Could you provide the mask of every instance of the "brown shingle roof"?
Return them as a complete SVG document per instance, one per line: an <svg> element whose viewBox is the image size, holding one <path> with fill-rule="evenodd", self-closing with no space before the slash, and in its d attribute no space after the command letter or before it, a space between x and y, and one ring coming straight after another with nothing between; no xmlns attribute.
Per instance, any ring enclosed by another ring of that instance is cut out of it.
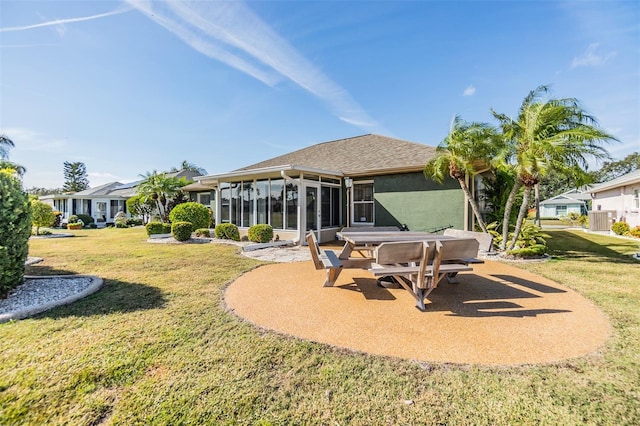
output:
<svg viewBox="0 0 640 426"><path fill-rule="evenodd" d="M368 134L360 136L321 143L251 165L237 170L240 171L287 165L303 166L317 169L339 171L347 175L361 175L385 173L404 171L422 170L426 162L435 152L435 147L425 145L373 134Z"/></svg>

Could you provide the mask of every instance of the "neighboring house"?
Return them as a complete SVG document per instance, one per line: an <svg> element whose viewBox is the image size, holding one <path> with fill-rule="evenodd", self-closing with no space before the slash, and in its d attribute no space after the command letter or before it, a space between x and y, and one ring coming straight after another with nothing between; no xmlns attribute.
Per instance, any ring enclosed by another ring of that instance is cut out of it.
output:
<svg viewBox="0 0 640 426"><path fill-rule="evenodd" d="M640 226L640 169L607 182L595 185L590 190L592 201L592 211L606 211L615 212L614 219L617 221L623 221L628 223L631 227Z"/></svg>
<svg viewBox="0 0 640 426"><path fill-rule="evenodd" d="M586 215L589 209L591 197L590 192L582 192L576 189L572 190L540 202L540 217L545 218L561 218L566 217L571 213L576 213L580 215Z"/></svg>
<svg viewBox="0 0 640 426"><path fill-rule="evenodd" d="M442 185L424 177L423 169L428 159L435 155L435 147L372 134L317 144L227 173L196 177L195 183L185 187L193 200L211 206L214 211L216 223L235 223L243 236L253 224L270 224L280 239L303 241L306 231L314 230L320 242L334 240L336 232L345 226L406 226L412 230L434 231L450 226L461 229L469 229L472 225L472 216L463 192L456 181L447 178Z"/></svg>
<svg viewBox="0 0 640 426"><path fill-rule="evenodd" d="M54 210L62 213L62 221L66 222L71 215L84 214L91 216L98 225L109 223L113 222L116 214L121 211L127 213L126 204L126 200L136 194L136 188L142 181L130 182L132 183L123 184L119 182L112 182L96 187L73 193L56 194L41 196L38 199L51 205ZM197 173L182 170L184 171L165 173L166 177L186 177L190 182Z"/></svg>

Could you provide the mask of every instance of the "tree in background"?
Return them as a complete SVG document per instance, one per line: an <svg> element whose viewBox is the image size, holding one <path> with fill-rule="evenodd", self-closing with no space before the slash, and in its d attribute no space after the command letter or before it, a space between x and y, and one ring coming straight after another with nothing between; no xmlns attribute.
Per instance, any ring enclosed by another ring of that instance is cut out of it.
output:
<svg viewBox="0 0 640 426"><path fill-rule="evenodd" d="M143 196L145 201L152 200L156 203L159 217L164 222L168 222L169 207L169 203L173 198L182 195L181 188L187 184L186 178L167 177L164 173L158 173L155 170L151 173L147 172L143 177L143 181L137 186L137 193Z"/></svg>
<svg viewBox="0 0 640 426"><path fill-rule="evenodd" d="M64 175L65 181L62 189L65 192L78 192L89 188L89 183L85 164L81 162L70 162L64 161Z"/></svg>
<svg viewBox="0 0 640 426"><path fill-rule="evenodd" d="M26 169L22 166L16 163L8 161L9 155L8 156L9 149L15 147L14 142L7 136L3 134L0 134L0 169L9 169L15 172L20 179L26 173Z"/></svg>
<svg viewBox="0 0 640 426"><path fill-rule="evenodd" d="M496 130L490 124L464 121L457 115L452 122L449 133L436 149L436 155L429 160L425 166L424 171L425 175L440 183L443 181L445 175L457 180L471 206L478 224L484 233L488 231L475 198L471 194L466 181L467 177L473 177L477 172L476 168L481 165L486 167L487 163L486 159L492 158L494 153L499 149L499 141Z"/></svg>
<svg viewBox="0 0 640 426"><path fill-rule="evenodd" d="M142 218L143 224L147 224L156 205L154 201L150 199L145 199L144 195L137 194L127 199L126 203L127 211L133 216L138 216Z"/></svg>
<svg viewBox="0 0 640 426"><path fill-rule="evenodd" d="M569 176L576 180L586 179L587 157L592 157L598 160L608 158L608 154L600 143L616 140L613 136L598 128L595 118L585 113L578 100L571 98L541 100L541 96L549 92L548 86L540 86L528 94L523 101L516 120L491 110L494 116L501 124L506 149L501 155L505 169L517 176L506 203L502 227L503 238L500 249L513 249L520 234L524 217L528 209L530 190L553 170ZM523 199L515 225L514 235L507 248L509 220L518 192L524 186Z"/></svg>
<svg viewBox="0 0 640 426"><path fill-rule="evenodd" d="M178 168L174 167L171 168L170 172L178 172L183 170L186 171L191 171L197 173L201 176L207 175L207 171L205 169L198 166L192 163L188 163L185 159Z"/></svg>
<svg viewBox="0 0 640 426"><path fill-rule="evenodd" d="M9 149L15 147L14 143L9 137L4 134L0 134L0 160L8 159L8 153Z"/></svg>
<svg viewBox="0 0 640 426"><path fill-rule="evenodd" d="M635 152L628 155L622 160L610 162L604 162L600 169L592 173L594 182L604 182L612 180L618 177L632 172L636 170L640 169L640 152Z"/></svg>
<svg viewBox="0 0 640 426"><path fill-rule="evenodd" d="M36 235L40 235L39 232L40 227L51 227L54 223L56 219L56 215L51 205L37 200L31 200L32 221L32 225L36 227Z"/></svg>
<svg viewBox="0 0 640 426"><path fill-rule="evenodd" d="M62 188L51 188L35 187L36 186L25 189L25 190L28 194L38 196L55 194L59 194L63 192Z"/></svg>

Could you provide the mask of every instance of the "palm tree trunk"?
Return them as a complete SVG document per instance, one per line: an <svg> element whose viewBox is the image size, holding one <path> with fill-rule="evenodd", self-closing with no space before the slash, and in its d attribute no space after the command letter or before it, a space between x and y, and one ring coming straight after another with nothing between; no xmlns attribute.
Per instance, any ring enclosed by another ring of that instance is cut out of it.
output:
<svg viewBox="0 0 640 426"><path fill-rule="evenodd" d="M461 178L457 178L458 181L467 199L471 205L471 207L479 225L484 233L488 233L485 223L480 214L479 208L475 199L471 194L469 189L466 184L465 179Z"/></svg>
<svg viewBox="0 0 640 426"><path fill-rule="evenodd" d="M534 188L535 206L536 211L535 215L535 219L537 226L541 227L540 206L540 190L539 183L540 182L536 183Z"/></svg>
<svg viewBox="0 0 640 426"><path fill-rule="evenodd" d="M520 180L516 178L506 203L503 217L502 230L502 241L499 248L503 251L505 250L508 239L511 212L518 192L522 184Z"/></svg>
<svg viewBox="0 0 640 426"><path fill-rule="evenodd" d="M523 197L523 201L521 206L519 210L518 218L517 219L513 237L509 245L508 250L512 250L515 246L519 235L521 231L523 222L528 208L529 197L531 188L529 186L525 186Z"/></svg>

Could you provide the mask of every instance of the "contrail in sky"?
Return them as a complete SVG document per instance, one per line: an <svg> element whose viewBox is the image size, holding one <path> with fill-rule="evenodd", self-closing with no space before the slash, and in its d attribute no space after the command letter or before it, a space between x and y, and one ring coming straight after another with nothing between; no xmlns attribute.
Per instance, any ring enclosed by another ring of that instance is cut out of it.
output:
<svg viewBox="0 0 640 426"><path fill-rule="evenodd" d="M75 18L59 19L55 20L32 25L20 26L12 27L0 28L0 32L20 31L44 27L85 21L111 16L121 14L130 11L132 7L126 6L128 7L122 7L110 12L84 17Z"/></svg>
<svg viewBox="0 0 640 426"><path fill-rule="evenodd" d="M180 0L161 2L155 2L148 0L124 0L129 4L110 12L85 17L61 19L30 25L1 28L0 32L19 31L91 20L125 13L134 8L142 13L180 38L189 46L205 55L222 62L270 86L274 86L284 77L325 102L339 119L354 126L378 133L388 133L373 119L363 109L346 90L333 81L295 49L241 1L217 1L213 2Z"/></svg>
<svg viewBox="0 0 640 426"><path fill-rule="evenodd" d="M388 133L364 111L346 90L333 81L297 51L241 1L208 2L191 1L154 2L147 0L125 0L131 5L176 35L191 47L208 56L235 68L257 79L270 86L274 85L283 77L291 81L326 102L340 120L358 127L382 133Z"/></svg>

